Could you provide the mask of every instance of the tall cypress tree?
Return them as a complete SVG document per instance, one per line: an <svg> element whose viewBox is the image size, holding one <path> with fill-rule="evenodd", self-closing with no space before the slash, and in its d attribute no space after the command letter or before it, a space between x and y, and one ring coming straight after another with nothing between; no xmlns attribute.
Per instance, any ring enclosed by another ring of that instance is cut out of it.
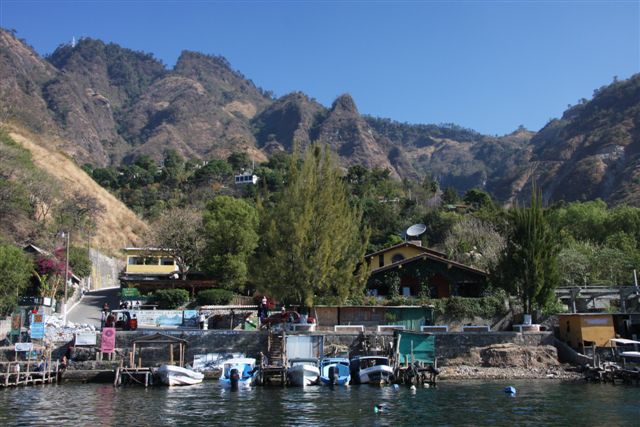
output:
<svg viewBox="0 0 640 427"><path fill-rule="evenodd" d="M534 184L532 191L531 203L528 208L516 207L512 210L510 217L511 223L511 230L506 249L494 273L495 281L508 291L519 297L526 313L531 313L534 308L543 308L554 299L554 291L559 281L559 277L557 257L559 252L559 248L555 236L544 215L541 193Z"/></svg>
<svg viewBox="0 0 640 427"><path fill-rule="evenodd" d="M363 259L368 241L368 231L361 229L362 209L351 205L343 179L328 148L316 144L307 150L301 163L297 154L291 156L288 175L289 181L281 194L277 195L270 204L259 204L261 223L261 235L254 275L258 288L280 300L312 306L318 297L329 297L336 302L343 302L349 297L362 292L366 280L367 272Z"/></svg>

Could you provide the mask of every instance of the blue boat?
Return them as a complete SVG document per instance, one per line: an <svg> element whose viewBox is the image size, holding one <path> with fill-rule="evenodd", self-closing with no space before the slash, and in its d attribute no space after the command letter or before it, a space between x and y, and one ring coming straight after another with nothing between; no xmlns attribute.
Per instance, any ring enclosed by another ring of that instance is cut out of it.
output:
<svg viewBox="0 0 640 427"><path fill-rule="evenodd" d="M335 357L333 358L323 358L320 365L320 380L322 384L331 386L336 385L348 385L350 381L350 363L348 358Z"/></svg>
<svg viewBox="0 0 640 427"><path fill-rule="evenodd" d="M229 388L234 388L249 387L254 384L255 363L255 359L251 358L233 358L224 361L222 374L219 381L222 387Z"/></svg>

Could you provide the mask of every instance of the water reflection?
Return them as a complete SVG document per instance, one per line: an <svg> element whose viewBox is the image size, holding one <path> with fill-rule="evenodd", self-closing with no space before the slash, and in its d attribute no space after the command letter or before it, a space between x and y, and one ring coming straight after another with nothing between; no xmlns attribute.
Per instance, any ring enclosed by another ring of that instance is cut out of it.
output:
<svg viewBox="0 0 640 427"><path fill-rule="evenodd" d="M519 426L562 425L636 425L640 415L640 388L634 387L539 381L501 382L444 382L436 389L419 389L414 393L407 388L360 386L355 387L255 388L232 391L221 388L216 382L206 382L195 386L168 388L158 387L146 389L142 387L114 388L109 384L70 384L0 390L0 425L172 425L177 426L240 425L244 426L287 425L395 425L515 425ZM505 385L514 385L519 391L513 399L502 392ZM383 411L375 414L374 405L382 405Z"/></svg>

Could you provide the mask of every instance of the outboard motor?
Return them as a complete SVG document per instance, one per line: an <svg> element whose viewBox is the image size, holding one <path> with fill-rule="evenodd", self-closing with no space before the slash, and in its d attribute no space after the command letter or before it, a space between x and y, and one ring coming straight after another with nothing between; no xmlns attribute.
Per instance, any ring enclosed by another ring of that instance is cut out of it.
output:
<svg viewBox="0 0 640 427"><path fill-rule="evenodd" d="M231 388L232 390L236 390L238 389L238 385L240 378L240 374L237 368L232 368L229 375Z"/></svg>
<svg viewBox="0 0 640 427"><path fill-rule="evenodd" d="M339 376L337 370L335 366L330 366L328 370L328 376L330 380L331 385L335 385L338 384L339 378Z"/></svg>

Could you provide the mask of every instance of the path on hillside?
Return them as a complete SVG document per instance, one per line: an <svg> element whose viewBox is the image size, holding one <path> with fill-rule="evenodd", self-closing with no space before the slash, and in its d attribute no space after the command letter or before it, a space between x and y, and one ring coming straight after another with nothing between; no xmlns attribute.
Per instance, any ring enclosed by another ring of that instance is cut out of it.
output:
<svg viewBox="0 0 640 427"><path fill-rule="evenodd" d="M119 302L119 287L110 289L94 291L86 293L75 307L67 313L67 320L74 323L85 323L100 327L101 323L101 310L106 301L111 309L117 309Z"/></svg>

